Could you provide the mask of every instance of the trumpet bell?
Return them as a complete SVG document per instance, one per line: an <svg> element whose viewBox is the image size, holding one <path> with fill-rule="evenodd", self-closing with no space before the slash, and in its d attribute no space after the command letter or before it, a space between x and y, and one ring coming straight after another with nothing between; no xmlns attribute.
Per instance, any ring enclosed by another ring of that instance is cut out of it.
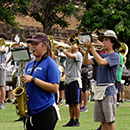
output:
<svg viewBox="0 0 130 130"><path fill-rule="evenodd" d="M121 44L120 42L121 46L119 49L119 52L122 54L123 58L123 64L125 64L127 60L126 54L127 55L128 54L128 50L129 50L127 45L126 44L122 42Z"/></svg>
<svg viewBox="0 0 130 130"><path fill-rule="evenodd" d="M124 43L119 43L121 44L121 48L120 46L119 51L122 55L124 57L127 55L128 51L128 46Z"/></svg>
<svg viewBox="0 0 130 130"><path fill-rule="evenodd" d="M48 37L50 41L54 51L54 54L58 55L57 54L57 48L60 47L64 47L62 48L66 49L66 51L71 52L71 46L69 46L69 45L65 43L59 42L53 39L53 36L49 35Z"/></svg>
<svg viewBox="0 0 130 130"><path fill-rule="evenodd" d="M0 42L1 49L4 51L6 49L4 48L8 46L10 50L11 48L14 43L15 42L10 41L6 41L2 38Z"/></svg>
<svg viewBox="0 0 130 130"><path fill-rule="evenodd" d="M60 42L53 40L53 45L55 45L54 50L54 54L58 54L56 52L56 50L58 47L63 47L66 51L71 52L71 46L65 43Z"/></svg>

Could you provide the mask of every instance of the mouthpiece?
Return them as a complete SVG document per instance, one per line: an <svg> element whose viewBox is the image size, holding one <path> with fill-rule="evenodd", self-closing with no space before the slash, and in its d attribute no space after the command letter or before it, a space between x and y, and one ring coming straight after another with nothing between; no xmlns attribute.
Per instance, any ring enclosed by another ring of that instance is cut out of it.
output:
<svg viewBox="0 0 130 130"><path fill-rule="evenodd" d="M30 50L30 54L31 54L35 51L33 49L31 52Z"/></svg>

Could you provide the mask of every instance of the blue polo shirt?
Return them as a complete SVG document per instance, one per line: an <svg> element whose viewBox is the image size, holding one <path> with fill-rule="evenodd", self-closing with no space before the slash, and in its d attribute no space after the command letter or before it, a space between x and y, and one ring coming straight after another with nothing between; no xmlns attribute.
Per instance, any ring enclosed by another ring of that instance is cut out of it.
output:
<svg viewBox="0 0 130 130"><path fill-rule="evenodd" d="M28 116L32 116L42 111L51 106L55 103L54 93L48 92L44 90L35 84L30 82L25 85L27 85L26 89L27 91L27 95L29 95L28 108L29 109ZM60 70L59 70L57 65L52 58L48 56L45 60L44 60L35 68L33 73L32 76L33 76L44 81L51 83L60 83ZM27 66L25 71L26 75L30 75L31 71L33 67L34 61L31 61ZM37 60L36 65L38 62Z"/></svg>

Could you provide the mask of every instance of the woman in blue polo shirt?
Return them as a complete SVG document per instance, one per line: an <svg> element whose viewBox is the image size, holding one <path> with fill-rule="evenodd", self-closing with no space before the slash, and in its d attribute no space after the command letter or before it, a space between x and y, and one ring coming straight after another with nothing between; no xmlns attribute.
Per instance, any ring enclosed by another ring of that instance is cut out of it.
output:
<svg viewBox="0 0 130 130"><path fill-rule="evenodd" d="M27 95L29 95L28 108L28 117L30 117L26 119L26 124L27 130L53 130L56 124L57 120L58 119L56 110L54 106L55 101L54 94L55 93L58 91L59 87L60 76L60 72L57 65L56 64L50 56L51 54L51 47L49 39L45 36L47 35L35 34L32 39L31 39L26 42L31 42L31 48L35 57L35 61L30 62L27 66L25 71L26 75L22 75L20 80L26 84Z"/></svg>

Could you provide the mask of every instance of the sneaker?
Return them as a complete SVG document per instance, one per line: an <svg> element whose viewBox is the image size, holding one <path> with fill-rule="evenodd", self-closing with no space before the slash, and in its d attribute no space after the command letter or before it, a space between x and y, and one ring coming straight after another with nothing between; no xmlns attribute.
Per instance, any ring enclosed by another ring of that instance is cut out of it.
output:
<svg viewBox="0 0 130 130"><path fill-rule="evenodd" d="M62 105L62 100L58 102L58 105Z"/></svg>
<svg viewBox="0 0 130 130"><path fill-rule="evenodd" d="M124 101L123 99L121 103L124 103Z"/></svg>
<svg viewBox="0 0 130 130"><path fill-rule="evenodd" d="M102 125L100 125L100 127L96 130L101 130L102 129Z"/></svg>
<svg viewBox="0 0 130 130"><path fill-rule="evenodd" d="M4 103L7 103L7 100L4 100Z"/></svg>
<svg viewBox="0 0 130 130"><path fill-rule="evenodd" d="M80 110L82 112L87 112L88 111L87 107L83 106Z"/></svg>
<svg viewBox="0 0 130 130"><path fill-rule="evenodd" d="M4 103L1 103L0 105L0 109L5 109L5 107Z"/></svg>
<svg viewBox="0 0 130 130"><path fill-rule="evenodd" d="M119 106L118 102L116 105L117 109Z"/></svg>
<svg viewBox="0 0 130 130"><path fill-rule="evenodd" d="M84 106L79 108L81 109L80 110L84 108Z"/></svg>
<svg viewBox="0 0 130 130"><path fill-rule="evenodd" d="M70 127L75 125L75 122L74 121L70 121L65 125L62 126L65 127Z"/></svg>
<svg viewBox="0 0 130 130"><path fill-rule="evenodd" d="M23 118L21 117L18 119L13 121L16 122L23 121Z"/></svg>
<svg viewBox="0 0 130 130"><path fill-rule="evenodd" d="M69 107L69 105L68 104L64 104L64 107Z"/></svg>
<svg viewBox="0 0 130 130"><path fill-rule="evenodd" d="M120 103L124 103L124 100L120 100Z"/></svg>
<svg viewBox="0 0 130 130"><path fill-rule="evenodd" d="M13 103L12 101L12 104L16 104L15 100Z"/></svg>
<svg viewBox="0 0 130 130"><path fill-rule="evenodd" d="M79 121L75 121L73 126L79 127L80 125Z"/></svg>
<svg viewBox="0 0 130 130"><path fill-rule="evenodd" d="M7 103L11 103L13 102L9 99L8 98Z"/></svg>

